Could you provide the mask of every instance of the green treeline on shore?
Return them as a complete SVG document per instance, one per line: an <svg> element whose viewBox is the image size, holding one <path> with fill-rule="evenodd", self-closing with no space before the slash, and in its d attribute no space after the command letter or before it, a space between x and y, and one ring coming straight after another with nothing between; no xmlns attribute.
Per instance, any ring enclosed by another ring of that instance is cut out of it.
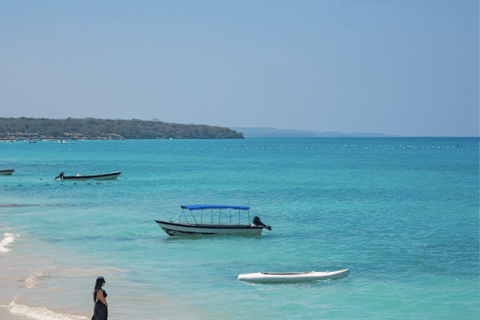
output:
<svg viewBox="0 0 480 320"><path fill-rule="evenodd" d="M30 118L23 117L19 118L0 118L0 140L23 139L35 140L44 139L84 139L88 140L111 139L229 139L244 139L243 134L224 127L201 125L169 123L156 120L149 121L134 119L129 120L115 119L104 119L88 118L78 119L72 118L62 119Z"/></svg>

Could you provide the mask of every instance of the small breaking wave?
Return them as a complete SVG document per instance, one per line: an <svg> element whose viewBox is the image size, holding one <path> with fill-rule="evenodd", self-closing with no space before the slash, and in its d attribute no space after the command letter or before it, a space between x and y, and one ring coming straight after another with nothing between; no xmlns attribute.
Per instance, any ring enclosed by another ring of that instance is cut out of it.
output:
<svg viewBox="0 0 480 320"><path fill-rule="evenodd" d="M8 233L6 233L4 234L4 238L0 243L0 253L10 252L10 249L6 247L9 246L10 243L14 242L14 238L12 234Z"/></svg>
<svg viewBox="0 0 480 320"><path fill-rule="evenodd" d="M17 304L15 302L17 298L15 297L13 301L8 305L0 305L0 308L3 308L7 310L13 315L24 317L34 320L85 320L89 318L81 316L58 313L50 310L44 307L29 307L25 305Z"/></svg>
<svg viewBox="0 0 480 320"><path fill-rule="evenodd" d="M26 287L30 289L31 288L35 287L38 283L37 284L36 277L33 275L31 276L25 280L26 284Z"/></svg>

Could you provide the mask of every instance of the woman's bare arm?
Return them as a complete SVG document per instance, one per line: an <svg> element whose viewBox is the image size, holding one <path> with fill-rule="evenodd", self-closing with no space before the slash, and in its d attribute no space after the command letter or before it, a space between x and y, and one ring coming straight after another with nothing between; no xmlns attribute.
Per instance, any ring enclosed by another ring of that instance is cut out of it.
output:
<svg viewBox="0 0 480 320"><path fill-rule="evenodd" d="M97 300L100 300L108 309L108 305L103 295L103 291L102 290L98 290L97 293Z"/></svg>

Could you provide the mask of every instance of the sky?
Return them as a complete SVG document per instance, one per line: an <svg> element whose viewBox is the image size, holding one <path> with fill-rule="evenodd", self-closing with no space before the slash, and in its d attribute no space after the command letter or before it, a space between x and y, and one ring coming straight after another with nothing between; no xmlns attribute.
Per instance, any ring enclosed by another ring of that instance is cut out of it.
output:
<svg viewBox="0 0 480 320"><path fill-rule="evenodd" d="M137 119L231 127L268 127L297 130L378 133L406 136L479 136L479 0L353 1L132 1L0 1L0 117L71 118Z"/></svg>

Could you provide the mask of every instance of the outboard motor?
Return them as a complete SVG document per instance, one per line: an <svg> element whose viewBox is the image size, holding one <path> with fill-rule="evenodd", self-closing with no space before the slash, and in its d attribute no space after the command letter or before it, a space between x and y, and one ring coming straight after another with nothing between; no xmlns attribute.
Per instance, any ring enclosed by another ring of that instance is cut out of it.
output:
<svg viewBox="0 0 480 320"><path fill-rule="evenodd" d="M257 226L262 226L267 229L270 230L272 230L271 226L266 225L262 222L261 221L259 217L255 216L253 219L253 224Z"/></svg>
<svg viewBox="0 0 480 320"><path fill-rule="evenodd" d="M60 176L55 177L54 181L55 180L58 178L61 178L63 181L64 173L65 172L62 172L58 175Z"/></svg>

